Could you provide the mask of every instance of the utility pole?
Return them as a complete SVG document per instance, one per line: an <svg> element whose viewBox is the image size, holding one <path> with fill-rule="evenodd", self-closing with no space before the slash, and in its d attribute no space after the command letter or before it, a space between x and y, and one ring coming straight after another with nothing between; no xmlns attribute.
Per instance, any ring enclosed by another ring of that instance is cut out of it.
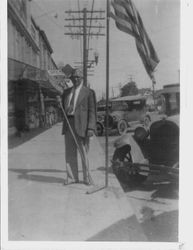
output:
<svg viewBox="0 0 193 250"><path fill-rule="evenodd" d="M71 22L72 20L73 24L69 24L64 26L68 28L69 28L71 32L67 32L63 34L68 35L74 38L81 39L81 36L83 36L83 56L82 60L83 64L84 84L86 87L87 85L87 75L88 77L87 70L89 61L88 58L88 54L89 50L87 42L87 38L97 36L105 36L105 34L101 33L100 33L100 29L105 27L101 25L91 25L91 23L93 20L97 21L101 20L105 20L105 17L102 17L102 13L105 13L105 11L99 10L92 10L90 11L85 8L83 10L75 11L70 10L64 12L70 15L75 14L79 14L79 17L66 18L65 21ZM97 32L90 32L91 29L94 29L92 28L99 29L99 31ZM101 14L101 16L100 17L96 16L91 16L94 14ZM75 31L71 31L73 29L72 28L77 28L79 29ZM88 22L86 21L90 20L90 25L87 24ZM75 24L78 20L79 24ZM92 64L93 60L92 62L89 64ZM82 64L81 61L80 64Z"/></svg>

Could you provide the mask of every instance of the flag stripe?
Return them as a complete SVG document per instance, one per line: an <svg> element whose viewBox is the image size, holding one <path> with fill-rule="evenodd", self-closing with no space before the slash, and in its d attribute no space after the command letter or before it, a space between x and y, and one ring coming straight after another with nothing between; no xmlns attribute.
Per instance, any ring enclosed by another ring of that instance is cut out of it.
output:
<svg viewBox="0 0 193 250"><path fill-rule="evenodd" d="M149 59L144 52L144 50L141 45L142 44L137 41L139 40L136 40L136 46L139 54L146 70L149 75L149 69L151 68L151 64L149 60Z"/></svg>
<svg viewBox="0 0 193 250"><path fill-rule="evenodd" d="M113 0L112 5L114 9L115 15L111 12L111 17L115 20L117 28L131 35L135 38L137 50L139 54L147 72L152 79L152 74L155 68L159 62L159 58L158 57L151 41L149 38L144 26L141 18L140 15L135 6L132 2L132 0Z"/></svg>
<svg viewBox="0 0 193 250"><path fill-rule="evenodd" d="M137 13L138 21L140 25L139 26L139 30L141 37L143 40L144 45L146 52L148 55L148 57L152 57L153 60L151 61L155 61L155 64L160 62L159 61L159 60L157 55L155 51L152 43L148 36L142 21L140 16L138 12Z"/></svg>
<svg viewBox="0 0 193 250"><path fill-rule="evenodd" d="M135 24L132 24L133 20L132 20L123 6L121 6L119 2L117 3L113 3L112 1L112 4L114 8L115 12L115 16L111 18L113 18L115 20L116 17L117 19L117 23L118 21L121 26L117 28L123 29L121 30L125 32L124 26L130 30L130 32L127 32L126 30L126 33L129 33L133 35L138 39L140 39L140 38L138 34L133 28L133 25Z"/></svg>
<svg viewBox="0 0 193 250"><path fill-rule="evenodd" d="M116 26L121 30L124 32L128 33L133 36L135 37L135 35L132 30L130 25L124 20L120 18L117 16L115 16L111 11L110 16L111 17L116 21Z"/></svg>
<svg viewBox="0 0 193 250"><path fill-rule="evenodd" d="M112 4L114 8L116 15L117 15L121 16L124 20L128 21L130 25L131 25L131 24L133 21L133 19L131 15L129 14L128 13L125 7L124 7L119 3L121 2L114 3L113 1Z"/></svg>
<svg viewBox="0 0 193 250"><path fill-rule="evenodd" d="M116 11L125 16L124 17L127 21L128 17L127 13L124 7L118 3L116 3L112 2L112 4L115 10Z"/></svg>
<svg viewBox="0 0 193 250"><path fill-rule="evenodd" d="M139 36L141 39L141 43L142 43L146 54L149 59L152 59L148 61L153 62L152 68L152 72L153 71L159 61L158 57L150 40L148 36L146 31L139 13L136 8L134 4L133 4L131 0L124 0L128 3L127 4L126 6L130 6L133 12L133 14L135 21L137 25L134 27L137 27ZM149 66L151 67L151 63L150 64Z"/></svg>
<svg viewBox="0 0 193 250"><path fill-rule="evenodd" d="M145 41L143 32L145 31L146 32L143 26L143 24L139 14L134 5L134 4L130 3L132 2L128 0L128 1L126 0L127 4L125 4L125 8L126 8L129 14L130 11L133 17L133 20L132 25L133 29L135 32L135 34L137 34L136 38L137 40L139 36L139 42L144 43L144 48L146 51L147 54L148 52L147 47L145 45Z"/></svg>
<svg viewBox="0 0 193 250"><path fill-rule="evenodd" d="M127 1L123 0L114 0L114 1L117 5L121 5L125 10L126 12L126 16L128 17L131 24L136 25L137 23L134 17L133 12L133 11L130 5Z"/></svg>

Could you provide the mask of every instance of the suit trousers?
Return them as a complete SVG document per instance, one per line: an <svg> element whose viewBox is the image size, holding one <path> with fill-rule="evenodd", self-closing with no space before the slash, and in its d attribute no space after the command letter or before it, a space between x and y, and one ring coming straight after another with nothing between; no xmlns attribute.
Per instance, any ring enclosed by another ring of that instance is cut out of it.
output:
<svg viewBox="0 0 193 250"><path fill-rule="evenodd" d="M67 168L70 167L73 179L76 181L79 181L79 176L78 157L78 151L77 146L75 142L71 132L69 128L67 128L67 129L64 136L65 142L65 153ZM74 122L74 118L73 116L69 116L68 119L72 129L75 135L80 149L82 154L81 160L82 164L83 180L84 182L88 182L88 173L87 169L89 169L88 153L89 147L89 137L84 138L79 136L76 132L75 129ZM83 156L83 160L82 158Z"/></svg>

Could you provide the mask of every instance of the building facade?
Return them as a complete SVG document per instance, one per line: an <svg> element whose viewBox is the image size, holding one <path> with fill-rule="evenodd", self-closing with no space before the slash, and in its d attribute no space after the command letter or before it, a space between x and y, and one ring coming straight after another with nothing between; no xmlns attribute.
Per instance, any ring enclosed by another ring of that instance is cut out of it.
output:
<svg viewBox="0 0 193 250"><path fill-rule="evenodd" d="M9 135L42 126L49 126L57 121L57 114L56 95L62 91L60 87L56 84L53 86L53 80L50 82L49 70L57 70L57 67L52 57L53 51L45 32L39 28L32 17L30 8L31 0L8 0L8 131Z"/></svg>

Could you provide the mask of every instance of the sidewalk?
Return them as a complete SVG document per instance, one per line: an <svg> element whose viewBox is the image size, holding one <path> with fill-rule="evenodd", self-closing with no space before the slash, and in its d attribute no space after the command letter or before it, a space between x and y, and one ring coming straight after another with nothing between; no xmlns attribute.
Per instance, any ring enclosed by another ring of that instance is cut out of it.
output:
<svg viewBox="0 0 193 250"><path fill-rule="evenodd" d="M58 124L19 146L9 150L9 240L26 241L129 241L145 241L147 240L120 185L115 176L110 170L108 187L91 194L85 194L91 187L81 184L71 184L67 186L63 185L64 180L66 176L64 161L64 138L61 134L61 124ZM104 154L96 137L91 140L90 151L90 172L95 184L102 188L105 184Z"/></svg>

